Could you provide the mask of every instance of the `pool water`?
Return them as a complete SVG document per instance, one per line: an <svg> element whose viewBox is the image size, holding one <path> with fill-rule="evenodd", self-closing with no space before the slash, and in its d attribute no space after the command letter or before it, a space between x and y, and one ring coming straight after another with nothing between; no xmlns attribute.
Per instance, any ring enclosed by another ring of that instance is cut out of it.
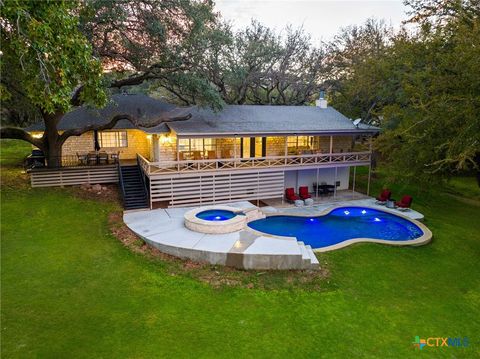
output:
<svg viewBox="0 0 480 359"><path fill-rule="evenodd" d="M196 214L196 217L204 220L211 221L224 221L232 218L236 216L234 212L226 210L206 210Z"/></svg>
<svg viewBox="0 0 480 359"><path fill-rule="evenodd" d="M393 241L400 241L413 240L423 235L423 231L416 225L410 221L399 216L370 208L354 207L342 207L331 211L328 215L313 217L282 216L272 216L251 222L247 225L255 230L274 235L295 237L313 248L322 248L355 238L368 238Z"/></svg>

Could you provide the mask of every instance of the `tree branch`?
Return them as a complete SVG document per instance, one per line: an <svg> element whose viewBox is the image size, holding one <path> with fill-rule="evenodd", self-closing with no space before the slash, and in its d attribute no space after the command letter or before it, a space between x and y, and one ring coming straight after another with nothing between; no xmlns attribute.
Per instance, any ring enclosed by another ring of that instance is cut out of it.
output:
<svg viewBox="0 0 480 359"><path fill-rule="evenodd" d="M82 85L77 87L72 95L70 102L72 106L76 107L82 105L83 103L83 101L81 99L81 93L83 89L84 86Z"/></svg>
<svg viewBox="0 0 480 359"><path fill-rule="evenodd" d="M117 123L122 120L126 120L133 124L134 126L138 127L149 128L154 127L162 123L170 122L183 121L190 119L192 115L190 114L167 117L167 113L159 119L150 123L145 124L138 121L138 119L133 116L124 114L115 115L108 123L101 125L90 125L82 128L76 129L70 129L65 131L60 135L59 140L60 144L63 144L68 137L75 136L79 136L87 132L92 131L101 131L110 129L114 128Z"/></svg>
<svg viewBox="0 0 480 359"><path fill-rule="evenodd" d="M42 138L35 138L30 134L24 130L20 128L14 127L4 127L0 129L0 137L2 138L15 139L19 139L28 142L41 149L45 146L42 145L44 144Z"/></svg>

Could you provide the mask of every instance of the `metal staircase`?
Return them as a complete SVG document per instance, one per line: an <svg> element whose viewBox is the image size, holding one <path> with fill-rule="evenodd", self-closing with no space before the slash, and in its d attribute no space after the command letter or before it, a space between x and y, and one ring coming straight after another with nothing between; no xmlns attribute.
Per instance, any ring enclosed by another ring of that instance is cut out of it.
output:
<svg viewBox="0 0 480 359"><path fill-rule="evenodd" d="M138 165L119 165L118 169L119 173L119 186L123 200L124 210L149 208L149 201L148 194L141 169Z"/></svg>

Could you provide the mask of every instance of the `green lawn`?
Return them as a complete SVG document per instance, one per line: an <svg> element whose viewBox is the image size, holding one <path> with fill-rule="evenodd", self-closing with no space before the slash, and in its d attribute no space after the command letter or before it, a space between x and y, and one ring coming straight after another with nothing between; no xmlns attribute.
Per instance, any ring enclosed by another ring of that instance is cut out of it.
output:
<svg viewBox="0 0 480 359"><path fill-rule="evenodd" d="M78 198L68 189L31 189L14 179L21 171L13 166L12 154L20 156L29 148L12 141L2 143L2 155L11 158L2 162L3 172L1 211L1 358L20 357L77 358L236 357L414 358L419 357L469 358L480 357L480 202L464 201L440 190L425 192L402 186L392 186L397 192L415 194L414 207L425 214L427 226L434 232L434 241L425 247L399 248L373 244L360 244L318 256L331 275L322 280L320 288L278 285L269 289L247 288L243 286L212 286L190 275L171 271L172 264L157 258L147 258L128 249L110 234L107 214L118 209L118 205ZM417 334L421 337L468 337L471 344L466 348L440 347L416 351L411 344ZM479 195L474 182L467 179L460 185ZM377 177L373 185L374 193L383 183ZM248 279L263 273L249 273Z"/></svg>

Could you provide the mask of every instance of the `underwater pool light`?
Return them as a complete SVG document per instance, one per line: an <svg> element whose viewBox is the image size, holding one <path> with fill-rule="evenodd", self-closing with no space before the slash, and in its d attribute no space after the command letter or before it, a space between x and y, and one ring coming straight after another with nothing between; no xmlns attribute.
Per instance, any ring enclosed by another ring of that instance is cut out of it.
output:
<svg viewBox="0 0 480 359"><path fill-rule="evenodd" d="M376 222L380 222L381 220L379 218L375 217L374 220Z"/></svg>
<svg viewBox="0 0 480 359"><path fill-rule="evenodd" d="M351 213L347 210L345 210L344 213L345 215L349 215Z"/></svg>
<svg viewBox="0 0 480 359"><path fill-rule="evenodd" d="M215 219L219 220L220 218L221 220L221 216L215 216Z"/></svg>
<svg viewBox="0 0 480 359"><path fill-rule="evenodd" d="M362 214L366 214L367 213L366 210L362 210L361 212Z"/></svg>

